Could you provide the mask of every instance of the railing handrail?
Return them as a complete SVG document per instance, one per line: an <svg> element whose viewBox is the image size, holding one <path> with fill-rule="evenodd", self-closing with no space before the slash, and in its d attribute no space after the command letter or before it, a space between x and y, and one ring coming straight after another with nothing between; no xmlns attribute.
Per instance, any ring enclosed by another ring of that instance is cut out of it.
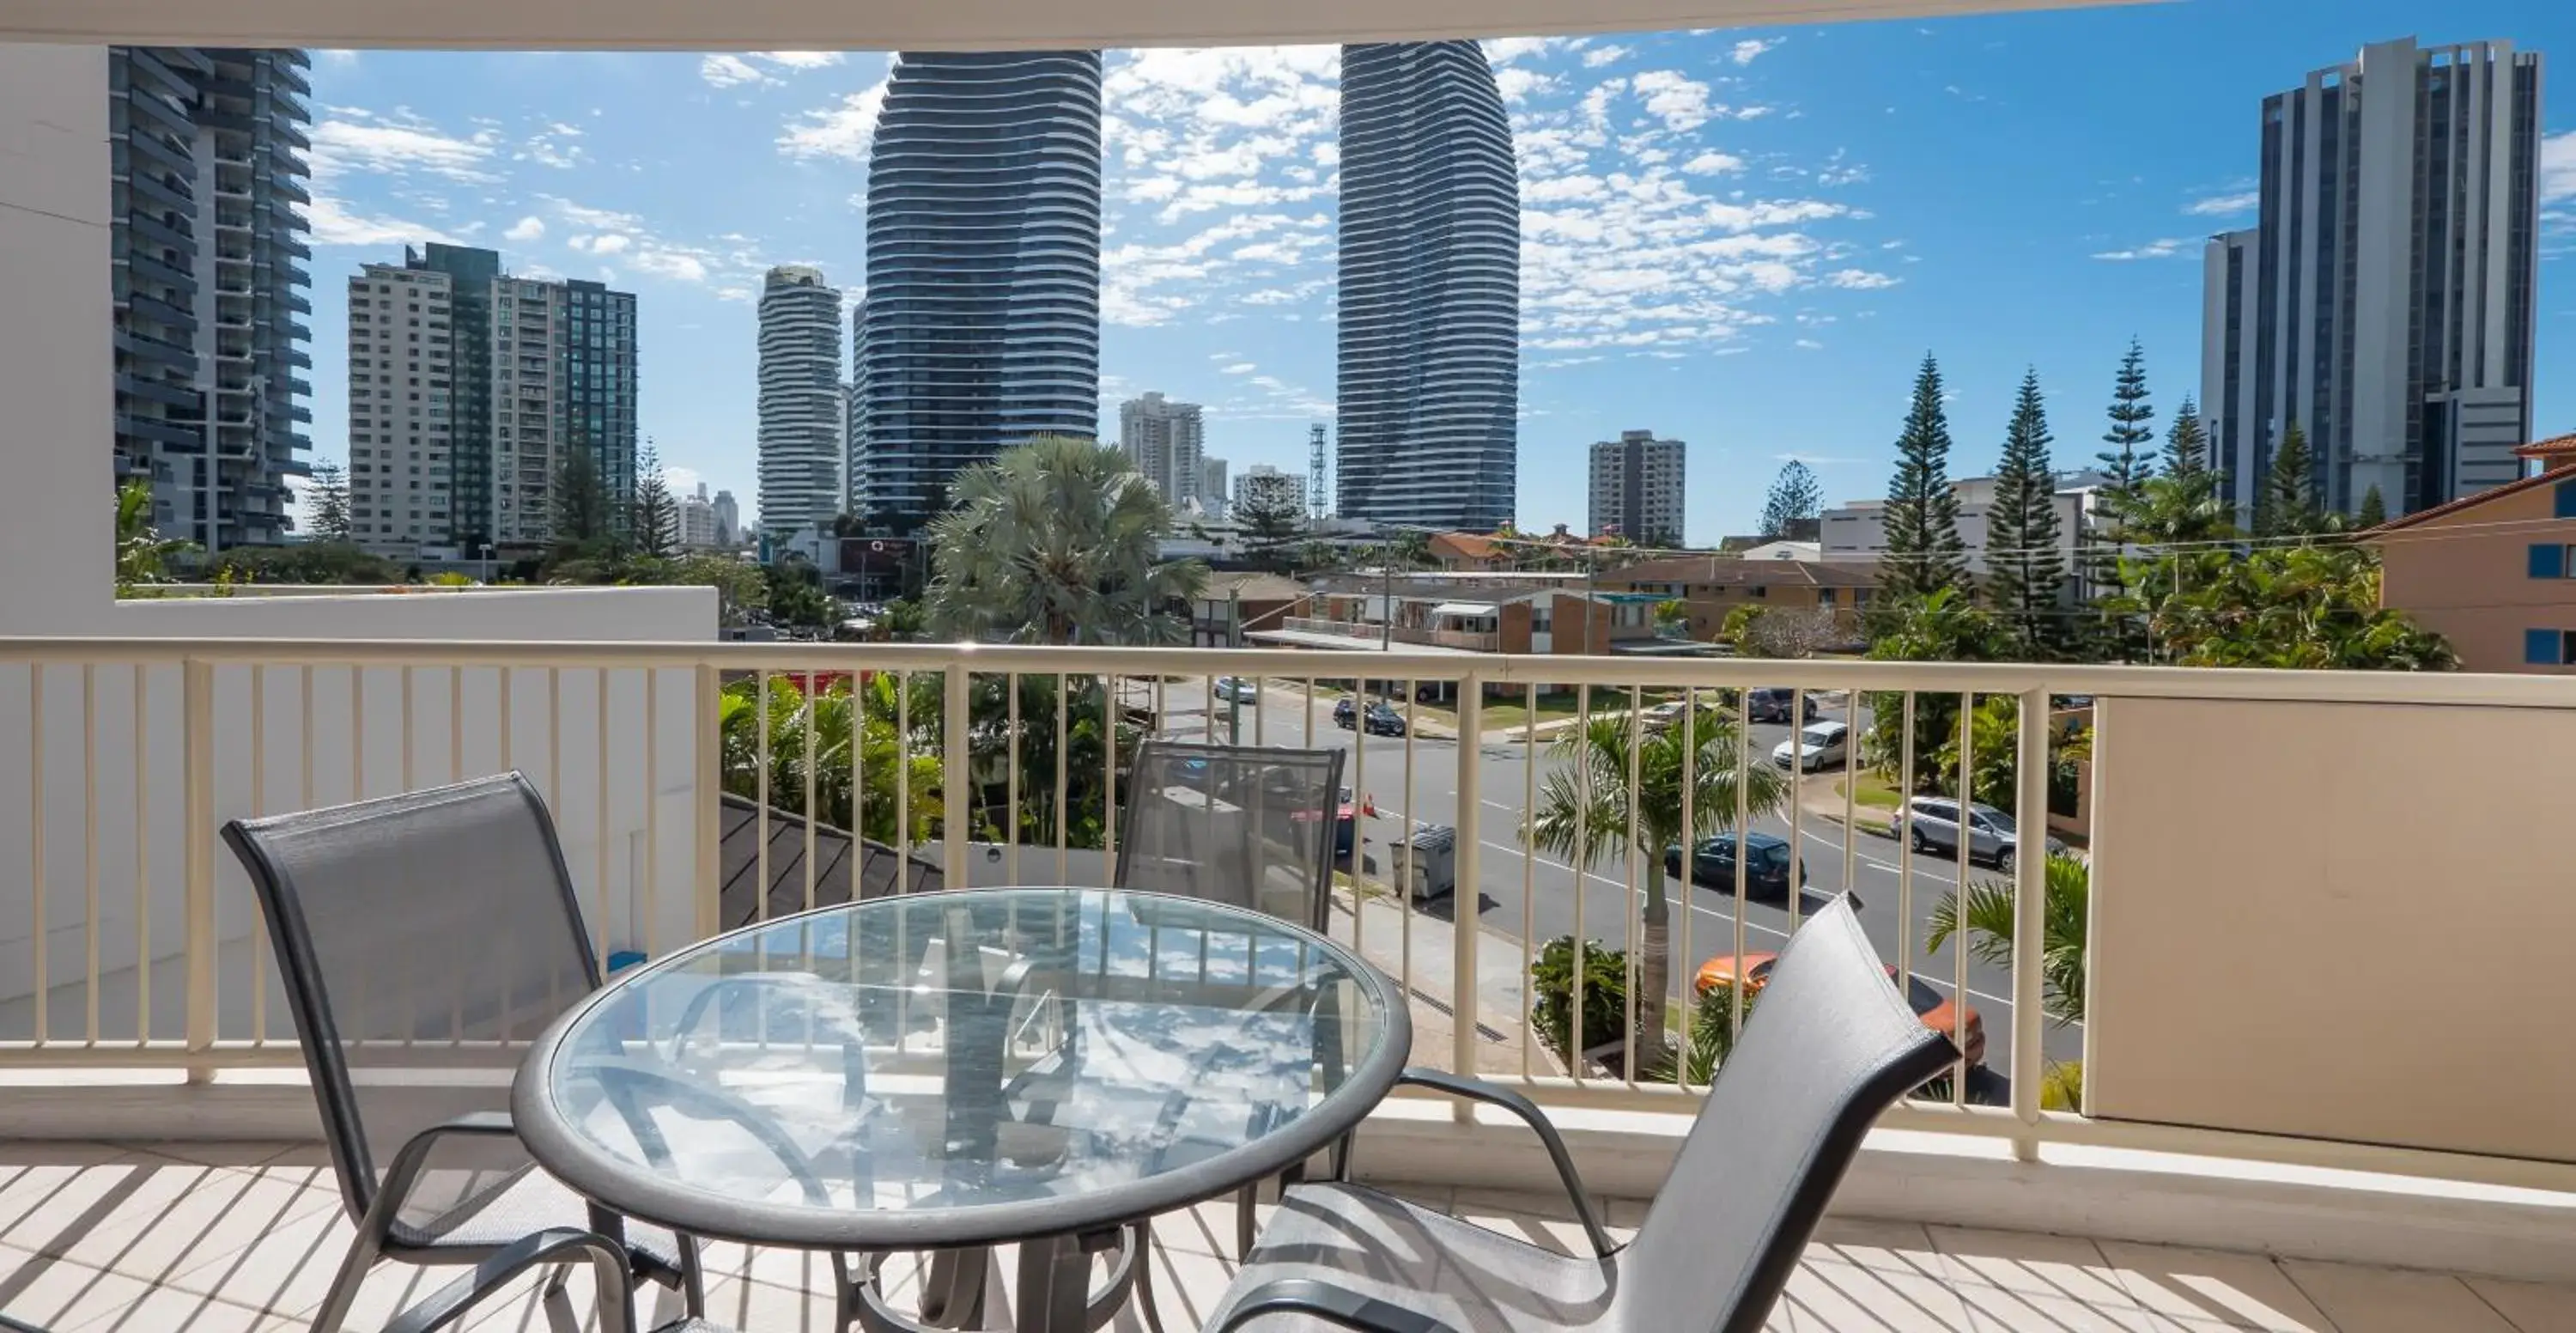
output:
<svg viewBox="0 0 2576 1333"><path fill-rule="evenodd" d="M1410 653L1399 650L1350 654L1353 670L1377 678L1656 689L1785 686L1830 690L2016 693L2221 700L2576 708L2576 677L2469 673L2413 673L2011 663L1887 662L1840 659L1644 658L1609 655ZM531 641L0 636L0 662L198 662L217 664L418 666L713 667L720 670L807 669L935 671L962 664L971 671L1144 677L1238 675L1329 676L1333 654L1296 649L795 642Z"/></svg>

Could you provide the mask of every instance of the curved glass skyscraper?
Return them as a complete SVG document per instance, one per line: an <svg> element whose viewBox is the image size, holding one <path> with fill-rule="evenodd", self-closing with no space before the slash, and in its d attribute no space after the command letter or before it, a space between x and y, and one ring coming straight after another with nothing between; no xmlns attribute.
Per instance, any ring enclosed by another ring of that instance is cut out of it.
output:
<svg viewBox="0 0 2576 1333"><path fill-rule="evenodd" d="M868 181L867 296L856 370L852 494L870 518L907 527L941 511L952 474L1039 433L1097 435L1101 201L1101 55L1093 50L904 54L895 66L875 133Z"/></svg>
<svg viewBox="0 0 2576 1333"><path fill-rule="evenodd" d="M793 264L768 270L759 307L758 464L760 521L763 532L784 536L800 528L829 521L841 506L844 390L839 377L842 294L815 268Z"/></svg>
<svg viewBox="0 0 2576 1333"><path fill-rule="evenodd" d="M1475 41L1345 45L1341 89L1341 170L1338 333L1339 511L1345 518L1490 532L1515 516L1517 426L1519 199L1511 129L1490 65Z"/></svg>

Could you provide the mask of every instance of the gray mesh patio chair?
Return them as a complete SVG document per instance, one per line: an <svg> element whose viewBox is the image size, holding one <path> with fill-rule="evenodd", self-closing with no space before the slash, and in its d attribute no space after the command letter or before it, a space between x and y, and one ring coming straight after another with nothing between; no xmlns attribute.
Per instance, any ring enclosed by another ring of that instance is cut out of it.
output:
<svg viewBox="0 0 2576 1333"><path fill-rule="evenodd" d="M1141 746L1129 774L1127 800L1118 825L1117 887L1215 901L1256 910L1319 932L1329 925L1332 854L1344 752L1182 743L1155 740Z"/></svg>
<svg viewBox="0 0 2576 1333"><path fill-rule="evenodd" d="M1838 900L1799 929L1774 967L1761 1004L1723 1067L1634 1241L1620 1247L1603 1229L1561 1139L1532 1102L1508 1090L1444 1073L1416 1070L1404 1081L1508 1108L1536 1130L1570 1193L1593 1253L1570 1258L1346 1182L1293 1187L1205 1326L1210 1333L1294 1333L1333 1328L1380 1333L1700 1333L1757 1333L1764 1325L1865 1133L1885 1108L1947 1067L1957 1053L1946 1038L1926 1028L1896 993L1847 902Z"/></svg>
<svg viewBox="0 0 2576 1333"><path fill-rule="evenodd" d="M319 1333L337 1333L365 1274L379 1258L415 1264L482 1264L528 1235L559 1227L619 1230L612 1220L524 1160L506 1112L478 1112L434 1123L403 1140L381 1173L368 1121L417 1120L431 1089L390 1087L379 1075L478 1066L514 1071L524 1045L603 979L547 809L524 777L513 774L298 814L230 822L222 835L248 871L263 910L346 1208L358 1231L314 1323ZM634 1272L683 1292L692 1313L704 1310L697 1251L690 1239L641 1225L622 1228ZM450 1139L485 1167L450 1197L425 1186L433 1152Z"/></svg>

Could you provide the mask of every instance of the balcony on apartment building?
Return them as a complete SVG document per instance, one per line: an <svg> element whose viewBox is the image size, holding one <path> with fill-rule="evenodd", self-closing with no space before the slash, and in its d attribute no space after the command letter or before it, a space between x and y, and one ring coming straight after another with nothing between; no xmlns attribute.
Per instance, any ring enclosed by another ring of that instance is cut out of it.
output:
<svg viewBox="0 0 2576 1333"><path fill-rule="evenodd" d="M1940 1030L1973 1033L1974 1062L1883 1118L1772 1328L2539 1329L2575 1318L2576 1196L2563 1110L2576 1092L2552 1026L2576 996L2562 953L2576 922L2555 815L2576 768L2576 685L2542 678L1502 655L1396 646L1371 673L1454 696L1457 726L1570 684L1605 718L1672 701L1743 725L1695 760L1762 765L1785 730L1743 717L1756 686L1798 691L1864 733L1878 720L2003 711L2013 763L2000 812L2073 843L2072 860L1957 858L1882 831L1888 816L1831 771L1792 785L1756 824L1798 858L1796 900L1724 880L1673 890L1671 1029L1710 1021L1694 976L1705 962L1771 954L1829 894L1849 888L1883 960ZM1570 1016L1587 1049L1564 1055L1534 1031L1532 968L1549 938L1574 933L1634 951L1655 849L1530 847L1525 816L1562 770L1551 742L1471 745L1334 729L1315 653L1274 650L78 638L0 644L0 978L0 1252L34 1276L0 1284L0 1308L73 1327L125 1307L262 1328L312 1305L344 1233L285 1001L247 884L213 839L220 822L518 769L544 794L602 957L660 956L740 920L848 899L853 881L798 839L851 840L827 793L811 822L793 777L760 787L801 723L761 727L725 697L820 681L827 701L851 679L890 675L906 708L877 719L900 761L965 762L972 778L905 793L862 774L857 802L914 799L929 840L869 847L924 871L917 887L1103 881L1102 848L1025 834L1016 847L939 840L940 828L994 829L1072 777L1033 719L978 714L1035 678L1121 701L1120 753L1147 736L1346 749L1345 784L1368 795L1330 931L1398 982L1414 1013L1412 1062L1502 1080L1547 1108L1617 1224L1640 1218L1702 1093L1689 1072L1627 1068L1637 1012ZM1574 1235L1519 1127L1399 1095L1360 1131L1358 1172L1525 1236ZM1207 1309L1231 1268L1229 1203L1157 1227L1166 1314ZM2090 698L2086 817L2050 819L2050 773L2068 752L2044 702ZM1404 820L1457 827L1459 892L1409 909ZM1927 949L1938 902L1963 882L2000 898L2015 938ZM753 1312L801 1309L799 1259L729 1259L720 1297ZM1679 827L1730 827L1653 776L1592 766L1621 809L1680 800ZM421 598L339 596L306 603L340 621L349 603L486 604L544 621L546 591ZM772 891L736 904L747 825ZM370 1286L373 1310L427 1289L401 1270ZM1209 698L1216 676L1258 683L1253 697Z"/></svg>

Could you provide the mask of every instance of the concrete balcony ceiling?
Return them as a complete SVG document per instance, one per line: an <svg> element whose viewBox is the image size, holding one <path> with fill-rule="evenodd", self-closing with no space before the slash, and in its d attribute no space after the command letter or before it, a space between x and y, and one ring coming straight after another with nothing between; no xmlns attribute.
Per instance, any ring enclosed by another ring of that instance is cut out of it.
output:
<svg viewBox="0 0 2576 1333"><path fill-rule="evenodd" d="M206 46L308 46L542 49L1033 49L1097 46L1186 46L1362 41L1792 24L1929 17L2140 2L2136 0L1583 0L1326 0L1302 5L1206 4L1199 0L964 0L938 5L820 0L743 0L718 6L691 0L641 0L618 7L616 23L602 24L596 6L571 0L455 0L431 7L394 0L15 0L0 16L0 41Z"/></svg>

